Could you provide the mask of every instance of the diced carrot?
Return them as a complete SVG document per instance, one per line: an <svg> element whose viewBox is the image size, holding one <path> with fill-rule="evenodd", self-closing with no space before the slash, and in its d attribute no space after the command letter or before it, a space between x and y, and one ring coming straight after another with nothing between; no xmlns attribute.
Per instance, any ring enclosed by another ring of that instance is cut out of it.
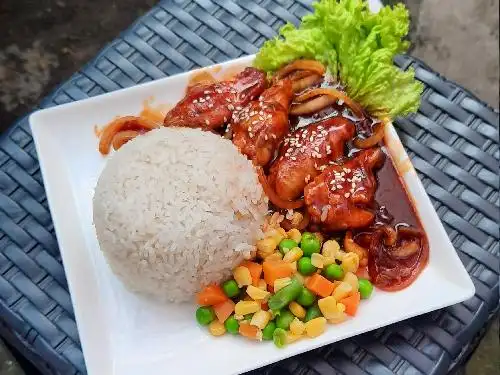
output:
<svg viewBox="0 0 500 375"><path fill-rule="evenodd" d="M260 330L257 326L255 326L248 324L240 324L239 329L239 333L243 336L252 339L258 339Z"/></svg>
<svg viewBox="0 0 500 375"><path fill-rule="evenodd" d="M357 292L352 294L351 295L340 300L339 303L340 303L344 304L346 308L345 311L348 315L353 316L356 314L360 301L360 294L361 293Z"/></svg>
<svg viewBox="0 0 500 375"><path fill-rule="evenodd" d="M248 268L250 272L252 279L252 285L257 287L262 273L262 269L263 269L262 265L255 262L249 261L245 261L240 265Z"/></svg>
<svg viewBox="0 0 500 375"><path fill-rule="evenodd" d="M234 312L235 304L232 300L229 299L212 307L218 319L221 323L224 323L227 318Z"/></svg>
<svg viewBox="0 0 500 375"><path fill-rule="evenodd" d="M264 279L268 285L274 285L274 281L277 279L291 276L293 272L289 264L281 260L277 260L273 261L264 261L263 264Z"/></svg>
<svg viewBox="0 0 500 375"><path fill-rule="evenodd" d="M334 284L324 277L319 274L313 274L308 280L306 286L309 290L318 295L322 297L327 297L333 292Z"/></svg>
<svg viewBox="0 0 500 375"><path fill-rule="evenodd" d="M211 306L219 304L229 299L224 293L221 287L214 284L212 284L207 286L197 294L197 301L199 305L206 306Z"/></svg>

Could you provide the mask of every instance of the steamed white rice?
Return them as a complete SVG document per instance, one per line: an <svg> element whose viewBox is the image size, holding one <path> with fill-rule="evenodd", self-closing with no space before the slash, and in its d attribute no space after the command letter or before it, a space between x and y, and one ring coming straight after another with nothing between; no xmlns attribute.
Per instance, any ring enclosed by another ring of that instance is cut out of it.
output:
<svg viewBox="0 0 500 375"><path fill-rule="evenodd" d="M187 128L162 128L150 132L129 142L111 157L97 183L93 203L93 216L100 247L112 270L130 290L155 297L162 300L179 301L190 300L201 287L212 282L219 282L229 276L231 269L253 250L256 240L261 237L261 226L267 211L267 201L251 162L241 155L231 142L213 133Z"/></svg>

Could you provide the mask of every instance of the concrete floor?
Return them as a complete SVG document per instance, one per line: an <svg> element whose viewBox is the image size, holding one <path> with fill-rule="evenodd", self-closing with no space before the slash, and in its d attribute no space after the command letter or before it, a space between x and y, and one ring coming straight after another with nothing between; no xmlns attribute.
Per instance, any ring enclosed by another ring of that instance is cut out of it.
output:
<svg viewBox="0 0 500 375"><path fill-rule="evenodd" d="M155 0L0 0L0 132L27 111L56 85L66 79L83 64L90 59L108 42L140 15L154 4ZM499 93L499 0L405 0L412 14L412 27L413 55L420 58L445 76L462 84L494 107L498 109ZM499 329L497 321L470 360L466 371L468 375L491 375L500 374L499 350ZM10 353L0 342L0 375L20 375L25 373ZM33 374L33 370L26 369L26 373ZM390 4L396 0L387 0Z"/></svg>

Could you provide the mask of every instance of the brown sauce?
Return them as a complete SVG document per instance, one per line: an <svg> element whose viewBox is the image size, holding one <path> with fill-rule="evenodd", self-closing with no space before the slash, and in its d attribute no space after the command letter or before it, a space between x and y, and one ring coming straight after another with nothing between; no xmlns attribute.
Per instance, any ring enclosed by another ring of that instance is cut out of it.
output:
<svg viewBox="0 0 500 375"><path fill-rule="evenodd" d="M388 157L382 167L377 173L378 187L376 192L375 199L379 206L387 209L392 217L392 221L381 220L383 224L391 224L396 226L399 224L404 224L420 228L422 227L420 221L410 200L403 182L395 167L392 159L388 153L386 147L382 148Z"/></svg>

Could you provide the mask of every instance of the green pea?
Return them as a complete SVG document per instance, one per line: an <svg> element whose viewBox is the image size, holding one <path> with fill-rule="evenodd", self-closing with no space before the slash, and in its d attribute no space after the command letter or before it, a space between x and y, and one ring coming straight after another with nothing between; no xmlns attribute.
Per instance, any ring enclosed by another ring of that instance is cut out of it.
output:
<svg viewBox="0 0 500 375"><path fill-rule="evenodd" d="M311 260L309 257L303 256L305 257L300 258L297 263L297 268L299 272L300 273L305 276L307 276L311 275L316 272L317 268L316 267L312 265Z"/></svg>
<svg viewBox="0 0 500 375"><path fill-rule="evenodd" d="M281 329L288 330L291 323L294 320L295 316L288 310L282 310L278 316L276 318L276 326Z"/></svg>
<svg viewBox="0 0 500 375"><path fill-rule="evenodd" d="M321 243L318 237L314 234L309 232L304 232L301 238L300 246L304 254L304 256L308 256L309 257L314 253L320 253Z"/></svg>
<svg viewBox="0 0 500 375"><path fill-rule="evenodd" d="M199 307L196 311L196 318L199 324L203 325L207 325L211 323L215 318L215 314L212 308L210 307Z"/></svg>
<svg viewBox="0 0 500 375"><path fill-rule="evenodd" d="M342 280L344 276L344 272L341 266L337 264L333 263L329 265L324 269L323 274L327 279L332 280Z"/></svg>
<svg viewBox="0 0 500 375"><path fill-rule="evenodd" d="M272 340L273 338L273 334L276 329L276 324L274 321L270 321L262 331L262 338L265 340Z"/></svg>
<svg viewBox="0 0 500 375"><path fill-rule="evenodd" d="M236 297L240 292L240 290L237 283L234 279L232 279L223 283L222 288L225 294L230 298Z"/></svg>
<svg viewBox="0 0 500 375"><path fill-rule="evenodd" d="M358 281L358 289L360 293L360 295L362 299L369 299L373 291L373 285L370 281L366 279L360 278Z"/></svg>
<svg viewBox="0 0 500 375"><path fill-rule="evenodd" d="M268 307L273 311L277 311L288 305L288 304L296 299L300 293L302 289L302 284L298 280L294 278L289 285L281 289L277 292L269 299L268 303Z"/></svg>
<svg viewBox="0 0 500 375"><path fill-rule="evenodd" d="M283 348L286 344L286 332L285 330L280 328L276 328L273 333L273 341L275 345L279 348Z"/></svg>
<svg viewBox="0 0 500 375"><path fill-rule="evenodd" d="M305 322L307 322L310 320L323 316L321 312L321 311L317 305L312 305L314 306L311 306L307 309L305 318Z"/></svg>
<svg viewBox="0 0 500 375"><path fill-rule="evenodd" d="M285 254L291 249L298 246L297 242L291 239L283 239L279 244L279 248L280 252L284 255Z"/></svg>
<svg viewBox="0 0 500 375"><path fill-rule="evenodd" d="M238 334L239 332L239 324L238 320L235 319L233 315L232 315L224 321L224 325L227 331L228 332L232 334Z"/></svg>
<svg viewBox="0 0 500 375"><path fill-rule="evenodd" d="M316 300L316 296L310 291L307 288L303 287L301 292L297 298L296 302L305 307L307 307L313 305Z"/></svg>

